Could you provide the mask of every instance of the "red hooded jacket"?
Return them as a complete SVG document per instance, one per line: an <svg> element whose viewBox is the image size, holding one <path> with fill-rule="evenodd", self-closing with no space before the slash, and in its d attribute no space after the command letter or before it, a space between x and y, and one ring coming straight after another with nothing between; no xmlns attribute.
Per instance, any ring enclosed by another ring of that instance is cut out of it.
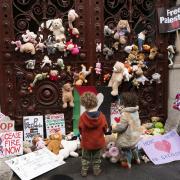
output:
<svg viewBox="0 0 180 180"><path fill-rule="evenodd" d="M90 150L94 150L103 148L105 145L105 141L104 134L106 131L108 126L106 120L106 119L103 113L101 111L98 116L94 118L89 116L85 111L81 116L79 122L79 131L81 135L81 146L83 149Z"/></svg>

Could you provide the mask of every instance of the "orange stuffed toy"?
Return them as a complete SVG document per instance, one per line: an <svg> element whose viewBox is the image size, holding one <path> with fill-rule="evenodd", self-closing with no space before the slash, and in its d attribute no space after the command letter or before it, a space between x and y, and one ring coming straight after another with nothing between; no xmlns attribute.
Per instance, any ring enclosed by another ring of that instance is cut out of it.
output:
<svg viewBox="0 0 180 180"><path fill-rule="evenodd" d="M61 146L62 135L60 131L56 133L50 135L48 140L46 142L47 148L52 152L57 155L58 153L59 155L59 150L61 149L62 145Z"/></svg>

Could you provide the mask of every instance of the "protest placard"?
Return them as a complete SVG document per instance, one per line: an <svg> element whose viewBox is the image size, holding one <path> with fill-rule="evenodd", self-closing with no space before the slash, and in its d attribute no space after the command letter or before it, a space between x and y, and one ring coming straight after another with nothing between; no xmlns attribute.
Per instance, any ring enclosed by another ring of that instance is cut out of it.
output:
<svg viewBox="0 0 180 180"><path fill-rule="evenodd" d="M14 121L10 120L0 120L0 132L14 131Z"/></svg>
<svg viewBox="0 0 180 180"><path fill-rule="evenodd" d="M39 150L22 156L16 157L12 159L6 161L6 164L19 176L21 180L29 180L34 178L51 170L59 166L64 164L65 162L57 158L58 157L46 148L44 148Z"/></svg>
<svg viewBox="0 0 180 180"><path fill-rule="evenodd" d="M33 136L38 135L42 135L40 136L44 137L43 128L43 116L24 116L23 119L24 140L27 141L31 142L33 137Z"/></svg>
<svg viewBox="0 0 180 180"><path fill-rule="evenodd" d="M64 114L48 114L46 115L45 116L46 132L47 137L51 134L56 132L61 131L62 134L65 135L65 125Z"/></svg>
<svg viewBox="0 0 180 180"><path fill-rule="evenodd" d="M159 26L159 32L161 33L165 33L174 31L178 29L180 29L180 5L175 6L177 7L173 7L168 9L164 7L158 8L158 12Z"/></svg>
<svg viewBox="0 0 180 180"><path fill-rule="evenodd" d="M11 131L13 132L8 132L0 133L0 158L8 157L10 156L19 155L23 154L23 132L21 131Z"/></svg>
<svg viewBox="0 0 180 180"><path fill-rule="evenodd" d="M178 134L174 131L170 131L170 132L164 135L154 136L151 138L146 139L148 140L143 140L141 143L141 147L142 147L149 158L154 164L159 165L157 164L162 164L178 160L180 160L180 138Z"/></svg>
<svg viewBox="0 0 180 180"><path fill-rule="evenodd" d="M111 121L111 125L114 124L121 122L120 121L120 116L121 116L117 103L111 103L111 107L110 111L111 115L110 113Z"/></svg>

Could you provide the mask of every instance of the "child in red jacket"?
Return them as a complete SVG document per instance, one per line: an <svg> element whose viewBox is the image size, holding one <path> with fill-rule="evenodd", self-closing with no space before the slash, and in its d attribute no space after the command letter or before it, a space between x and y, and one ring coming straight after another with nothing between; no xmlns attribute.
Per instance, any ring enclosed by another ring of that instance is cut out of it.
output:
<svg viewBox="0 0 180 180"><path fill-rule="evenodd" d="M97 106L98 102L97 98L95 94L90 92L85 92L81 97L81 105L85 107L86 111L80 116L79 125L79 131L81 135L81 139L82 157L81 161L82 165L81 174L83 177L87 176L88 171L90 163L92 162L94 175L98 176L101 172L101 167L100 169L101 163L101 151L102 149L105 145L105 141L104 134L106 131L108 126L106 120L106 119L103 113L97 110Z"/></svg>

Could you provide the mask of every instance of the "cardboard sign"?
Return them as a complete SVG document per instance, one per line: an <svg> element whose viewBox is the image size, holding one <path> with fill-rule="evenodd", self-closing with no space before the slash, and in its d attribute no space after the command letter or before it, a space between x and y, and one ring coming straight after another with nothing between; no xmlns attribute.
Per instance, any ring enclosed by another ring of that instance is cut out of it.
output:
<svg viewBox="0 0 180 180"><path fill-rule="evenodd" d="M153 137L148 139L149 140L144 140L141 144L142 147L147 155L154 164L162 164L178 160L180 160L180 138L178 134L174 131L170 131L170 132L164 135L156 136Z"/></svg>
<svg viewBox="0 0 180 180"><path fill-rule="evenodd" d="M178 5L178 6L170 8L171 9L165 9L164 7L160 8L158 8L158 12L159 26L159 32L162 33L171 32L176 30L180 28L180 5Z"/></svg>
<svg viewBox="0 0 180 180"><path fill-rule="evenodd" d="M21 180L29 180L34 178L51 170L59 166L64 164L65 162L57 158L58 157L46 148L44 148L39 150L22 156L16 157L12 159L5 161L12 170L19 176Z"/></svg>
<svg viewBox="0 0 180 180"><path fill-rule="evenodd" d="M0 112L0 120L1 120L6 116L4 114Z"/></svg>
<svg viewBox="0 0 180 180"><path fill-rule="evenodd" d="M111 103L111 125L114 124L121 122L120 121L121 114L118 108L118 105L115 103Z"/></svg>
<svg viewBox="0 0 180 180"><path fill-rule="evenodd" d="M0 120L0 132L14 131L14 121L10 120L9 122L9 120L5 121L4 120Z"/></svg>
<svg viewBox="0 0 180 180"><path fill-rule="evenodd" d="M0 158L8 157L10 156L19 155L23 154L23 132L21 131L12 131L14 132L10 132L0 133Z"/></svg>
<svg viewBox="0 0 180 180"><path fill-rule="evenodd" d="M42 135L40 136L44 137L43 128L43 116L24 116L23 118L23 122L24 136L24 140L27 141L31 142L33 137L33 136L38 135Z"/></svg>
<svg viewBox="0 0 180 180"><path fill-rule="evenodd" d="M45 116L46 132L47 137L51 134L56 132L61 131L61 133L65 135L65 125L64 114L49 114Z"/></svg>

